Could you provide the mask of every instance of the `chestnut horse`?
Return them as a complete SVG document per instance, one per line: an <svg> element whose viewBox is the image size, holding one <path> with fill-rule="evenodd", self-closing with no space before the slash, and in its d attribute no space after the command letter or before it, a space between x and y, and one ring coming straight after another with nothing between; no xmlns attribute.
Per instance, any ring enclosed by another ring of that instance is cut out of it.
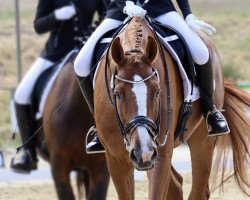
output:
<svg viewBox="0 0 250 200"><path fill-rule="evenodd" d="M102 200L106 199L107 191L109 183L109 175L104 154L89 155L85 153L85 138L88 130L94 123L93 118L84 99L78 86L78 83L73 70L72 64L69 61L61 70L58 75L47 98L43 113L43 119L44 125L43 129L47 148L49 156L48 160L49 160L56 190L58 199L63 200L70 200L75 199L72 188L70 178L70 172L77 170L78 189L78 193L81 194L82 187L78 184L84 182L86 199L91 200Z"/></svg>
<svg viewBox="0 0 250 200"><path fill-rule="evenodd" d="M157 39L145 20L135 17L130 22L113 40L107 53L100 62L96 77L94 89L95 118L100 140L106 150L106 156L109 171L117 191L120 200L134 200L134 179L133 174L134 168L141 170L147 170L149 186L148 199L154 200L169 199L182 200L182 178L171 164L173 149L182 143L178 139L174 142L174 134L178 121L179 111L183 101L182 81L176 64L169 52L161 48ZM207 128L201 112L200 101L193 102L193 112L188 123L184 138L190 147L192 166L192 188L189 199L205 200L209 198L210 192L208 183L210 175L215 146L218 146L218 156L216 162L218 164L227 145L232 147L234 167L234 175L244 193L245 191L243 185L250 186L246 176L246 162L249 155L248 143L250 136L250 118L242 109L250 109L250 99L248 95L226 82L224 87L223 75L218 54L211 42L204 34L200 34L205 43L209 49L214 68L214 78L216 83L215 100L218 108L224 108L231 132L228 136L218 137L208 137ZM167 64L167 68L165 70L163 56ZM166 78L167 72L169 76L169 82ZM225 170L225 164L222 169Z"/></svg>

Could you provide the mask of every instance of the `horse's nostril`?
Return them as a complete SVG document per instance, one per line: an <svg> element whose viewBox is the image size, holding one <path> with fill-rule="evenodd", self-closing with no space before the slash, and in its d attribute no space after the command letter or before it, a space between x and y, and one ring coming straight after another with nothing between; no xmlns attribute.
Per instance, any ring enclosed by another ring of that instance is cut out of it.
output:
<svg viewBox="0 0 250 200"><path fill-rule="evenodd" d="M157 157L157 151L154 147L154 151L153 149L154 152L151 158L152 160L152 161L156 159Z"/></svg>
<svg viewBox="0 0 250 200"><path fill-rule="evenodd" d="M130 154L130 157L132 161L136 162L137 160L137 159L134 154L134 150L132 150Z"/></svg>
<svg viewBox="0 0 250 200"><path fill-rule="evenodd" d="M139 162L141 158L141 153L137 151L136 152L133 148L133 150L131 150L130 156L131 160L135 162Z"/></svg>

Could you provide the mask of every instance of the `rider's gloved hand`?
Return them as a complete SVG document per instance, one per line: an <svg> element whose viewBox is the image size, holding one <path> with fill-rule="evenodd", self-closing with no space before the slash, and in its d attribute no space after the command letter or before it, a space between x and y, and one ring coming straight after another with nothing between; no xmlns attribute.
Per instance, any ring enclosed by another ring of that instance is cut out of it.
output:
<svg viewBox="0 0 250 200"><path fill-rule="evenodd" d="M216 33L216 29L210 25L204 22L197 19L194 15L190 14L186 17L186 19L185 20L187 24L191 29L196 30L202 30L206 32L207 34L212 35L214 33Z"/></svg>
<svg viewBox="0 0 250 200"><path fill-rule="evenodd" d="M134 2L130 1L126 1L126 5L123 9L123 13L128 15L128 16L132 18L132 17L136 17L137 16L142 18L142 20L145 16L147 12L147 11L142 8L141 7L134 4Z"/></svg>
<svg viewBox="0 0 250 200"><path fill-rule="evenodd" d="M55 15L56 19L62 21L71 19L76 13L76 10L74 5L67 5L69 6L65 6L61 8L55 10Z"/></svg>

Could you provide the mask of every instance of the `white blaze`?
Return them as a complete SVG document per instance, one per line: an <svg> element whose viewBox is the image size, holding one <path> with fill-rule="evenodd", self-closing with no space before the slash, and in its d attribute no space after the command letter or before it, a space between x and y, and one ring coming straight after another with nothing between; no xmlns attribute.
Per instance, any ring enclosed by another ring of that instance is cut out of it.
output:
<svg viewBox="0 0 250 200"><path fill-rule="evenodd" d="M146 116L147 114L147 87L145 83L143 82L139 83L134 83L133 86L132 91L133 91L135 95L136 101L138 108L138 115ZM136 75L134 77L134 81L139 81L143 79L140 76Z"/></svg>
<svg viewBox="0 0 250 200"><path fill-rule="evenodd" d="M145 83L143 82L139 83L134 83L133 86L132 90L135 96L136 102L138 109L138 113L137 115L143 116L147 116L147 87ZM142 127L138 127L138 132L140 140L141 146L143 153L143 157L149 153L148 147L147 143L150 141L150 137L147 129L146 128L141 126ZM134 81L139 81L143 79L140 76L136 75L134 77ZM143 159L144 161L144 158Z"/></svg>

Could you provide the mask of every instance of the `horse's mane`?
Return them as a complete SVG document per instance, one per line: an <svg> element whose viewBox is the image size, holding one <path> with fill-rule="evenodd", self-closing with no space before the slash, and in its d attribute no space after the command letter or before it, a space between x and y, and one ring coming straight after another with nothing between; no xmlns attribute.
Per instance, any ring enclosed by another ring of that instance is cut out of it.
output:
<svg viewBox="0 0 250 200"><path fill-rule="evenodd" d="M150 32L148 31L150 30L143 20L142 20L138 18L133 19L131 22L125 30L124 34L125 38L125 43L128 48L127 50L126 48L125 54L130 61L134 63L136 63L141 62L142 58L145 54L145 50L147 42L147 36L148 36Z"/></svg>
<svg viewBox="0 0 250 200"><path fill-rule="evenodd" d="M133 47L133 50L142 51L142 38L143 34L142 29L143 31L142 26L143 25L139 22L135 21L127 30L126 28L126 33L125 33L128 38L128 41L131 42L131 46Z"/></svg>

